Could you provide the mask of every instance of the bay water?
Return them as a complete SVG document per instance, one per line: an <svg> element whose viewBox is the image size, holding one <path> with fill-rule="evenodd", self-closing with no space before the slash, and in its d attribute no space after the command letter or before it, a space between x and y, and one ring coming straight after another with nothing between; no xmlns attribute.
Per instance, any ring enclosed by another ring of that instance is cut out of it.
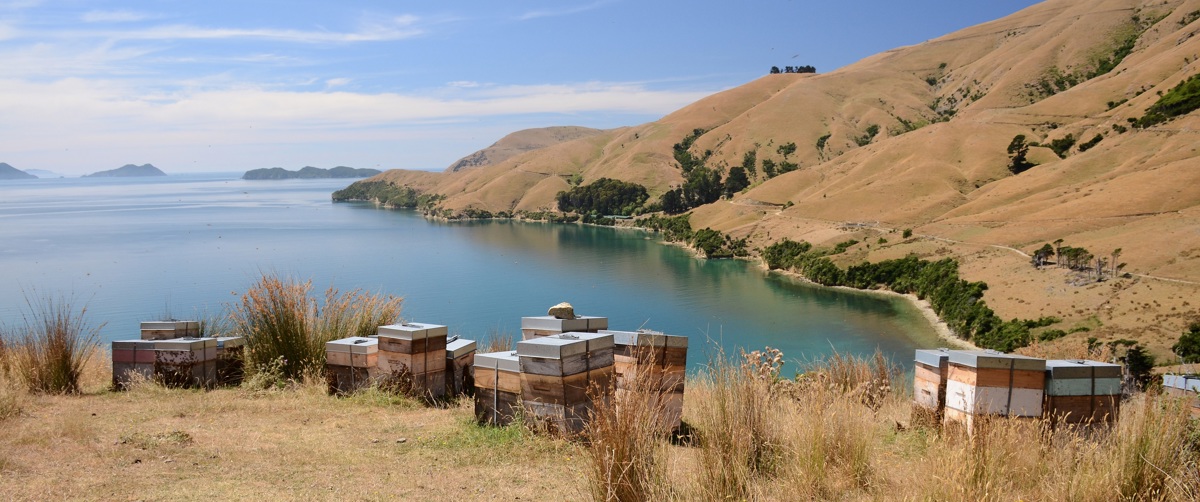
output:
<svg viewBox="0 0 1200 502"><path fill-rule="evenodd" d="M102 342L138 337L138 322L166 317L201 319L222 315L263 272L313 281L317 293L331 286L344 290L359 289L402 296L405 320L449 325L450 333L473 339L507 333L520 338L520 317L545 314L547 307L566 300L581 314L609 317L611 329L632 330L642 327L690 337L689 367L705 364L719 347L729 355L770 346L781 349L789 361L785 376L797 369L796 362L837 352L869 355L878 348L902 365L909 367L913 349L938 346L936 335L917 309L904 299L816 287L762 271L752 263L730 260L703 260L644 231L575 225L502 221L434 222L408 210L386 210L367 203L332 203L329 195L352 180L240 180L240 173L215 173L148 178L82 178L0 181L0 323L13 331L29 311L27 300L62 295L87 308L87 320L101 328Z"/></svg>

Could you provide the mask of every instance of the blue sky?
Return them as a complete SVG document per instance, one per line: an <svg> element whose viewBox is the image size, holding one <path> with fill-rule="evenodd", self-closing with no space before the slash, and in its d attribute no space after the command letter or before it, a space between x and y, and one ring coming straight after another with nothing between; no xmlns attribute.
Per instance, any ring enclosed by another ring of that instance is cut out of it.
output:
<svg viewBox="0 0 1200 502"><path fill-rule="evenodd" d="M141 2L0 0L0 160L21 169L43 169L77 175L131 163L152 163L170 173L316 165L437 170L513 131L536 126L575 125L606 128L650 122L701 97L757 79L773 65L812 65L823 73L887 49L916 43L1015 12L1036 2L1029 0L962 0L808 2L798 1L638 1L628 0L403 2L221 1L149 1Z"/></svg>

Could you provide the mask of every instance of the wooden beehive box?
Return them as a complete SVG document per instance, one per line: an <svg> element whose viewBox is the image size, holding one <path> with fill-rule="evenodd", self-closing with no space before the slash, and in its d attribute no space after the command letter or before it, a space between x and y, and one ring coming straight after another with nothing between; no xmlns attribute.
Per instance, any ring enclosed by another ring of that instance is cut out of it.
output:
<svg viewBox="0 0 1200 502"><path fill-rule="evenodd" d="M176 338L167 340L154 340L155 355L154 376L168 386L198 387L213 387L216 383L216 338Z"/></svg>
<svg viewBox="0 0 1200 502"><path fill-rule="evenodd" d="M146 321L140 323L140 329L141 339L146 340L165 340L179 338L192 338L200 336L200 323L196 321L160 320L162 321Z"/></svg>
<svg viewBox="0 0 1200 502"><path fill-rule="evenodd" d="M671 429L677 429L681 423L686 377L688 338L684 336L670 335L648 330L630 331L614 331L602 330L601 334L612 334L614 338L614 366L617 392L632 390L647 393L652 406L662 411L664 424ZM644 381L635 381L640 376Z"/></svg>
<svg viewBox="0 0 1200 502"><path fill-rule="evenodd" d="M554 335L569 332L585 332L594 333L608 329L608 318L604 317L584 316L577 316L573 319L561 319L551 316L536 316L532 317L523 317L521 323L523 340L530 340L534 338Z"/></svg>
<svg viewBox="0 0 1200 502"><path fill-rule="evenodd" d="M976 418L983 416L1024 417L1041 417L1045 383L1045 360L1025 356L988 351L975 350L971 351L949 351L944 423L954 422L964 424L969 432L973 429Z"/></svg>
<svg viewBox="0 0 1200 502"><path fill-rule="evenodd" d="M499 426L508 425L518 415L521 392L521 381L519 359L515 351L474 354L472 370L474 376L475 396L475 413L478 423Z"/></svg>
<svg viewBox="0 0 1200 502"><path fill-rule="evenodd" d="M379 375L378 363L379 355L378 341L374 338L364 337L350 337L332 341L326 343L326 375L329 392L335 394L347 394L370 386Z"/></svg>
<svg viewBox="0 0 1200 502"><path fill-rule="evenodd" d="M521 396L526 419L531 425L543 427L568 435L582 432L593 405L593 398L611 389L614 382L614 353L613 336L609 334L572 332L521 341L516 345L521 375Z"/></svg>
<svg viewBox="0 0 1200 502"><path fill-rule="evenodd" d="M1174 396L1186 399L1191 411L1193 417L1200 417L1200 376L1196 375L1172 375L1168 374L1163 376L1163 382L1164 392L1168 395Z"/></svg>
<svg viewBox="0 0 1200 502"><path fill-rule="evenodd" d="M154 340L123 340L112 342L112 357L113 377L112 384L115 389L127 389L137 376L144 380L148 381L153 379L156 359L155 344Z"/></svg>
<svg viewBox="0 0 1200 502"><path fill-rule="evenodd" d="M394 377L407 377L411 379L414 391L429 397L436 398L445 397L448 327L441 325L411 322L378 327L380 366L381 371Z"/></svg>
<svg viewBox="0 0 1200 502"><path fill-rule="evenodd" d="M946 400L947 376L949 368L949 351L944 349L931 350L923 349L915 351L913 396L916 409L913 413L919 413L936 424L940 423L943 416Z"/></svg>
<svg viewBox="0 0 1200 502"><path fill-rule="evenodd" d="M216 359L215 366L217 385L240 385L244 377L245 341L244 337L216 337Z"/></svg>
<svg viewBox="0 0 1200 502"><path fill-rule="evenodd" d="M1113 423L1118 419L1122 390L1122 369L1120 365L1086 360L1047 360L1046 367L1044 414L1050 419L1052 424L1078 424Z"/></svg>
<svg viewBox="0 0 1200 502"><path fill-rule="evenodd" d="M446 392L451 395L458 395L472 392L474 387L471 368L476 350L476 342L471 340L455 338L447 341L446 352Z"/></svg>

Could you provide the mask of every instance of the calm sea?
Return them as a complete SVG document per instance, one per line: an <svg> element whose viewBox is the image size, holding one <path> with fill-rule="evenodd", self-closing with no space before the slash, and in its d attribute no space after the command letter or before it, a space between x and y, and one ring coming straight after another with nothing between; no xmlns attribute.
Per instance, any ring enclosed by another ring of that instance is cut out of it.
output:
<svg viewBox="0 0 1200 502"><path fill-rule="evenodd" d="M833 351L868 354L878 348L908 366L914 348L937 346L936 338L917 310L903 300L813 287L766 273L747 263L727 260L703 261L644 232L573 225L503 222L437 223L405 210L380 210L369 204L330 202L330 193L350 183L346 180L242 181L237 173L129 179L61 179L0 182L0 323L10 327L21 323L27 296L64 295L87 307L87 319L103 325L104 341L138 337L138 322L164 317L201 318L218 315L263 272L270 272L313 281L315 288L363 289L403 296L405 319L449 325L451 333L474 339L498 333L519 334L521 316L544 315L549 305L570 301L580 314L608 316L613 329L649 328L691 337L690 365L702 364L717 345L732 353L769 346L782 349L790 360L815 358Z"/></svg>

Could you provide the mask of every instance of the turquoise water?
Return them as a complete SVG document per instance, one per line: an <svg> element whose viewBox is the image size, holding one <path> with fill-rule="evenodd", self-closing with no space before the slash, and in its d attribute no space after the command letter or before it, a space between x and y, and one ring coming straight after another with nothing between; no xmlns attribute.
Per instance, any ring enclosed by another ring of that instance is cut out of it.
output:
<svg viewBox="0 0 1200 502"><path fill-rule="evenodd" d="M88 319L102 327L104 341L137 337L138 322L162 317L195 318L217 315L264 271L312 280L316 288L364 289L403 296L405 319L449 325L451 333L475 339L497 333L519 334L521 316L542 315L550 305L569 300L580 314L607 316L613 329L649 328L691 337L690 365L702 364L716 345L733 352L770 346L782 349L789 359L811 359L833 351L871 354L877 347L906 365L914 348L937 346L935 335L916 309L900 299L818 288L762 272L749 263L725 260L703 261L642 231L566 225L493 221L434 223L410 211L378 209L371 204L330 202L329 193L348 184L346 180L242 181L233 173L131 179L61 179L0 182L0 324L19 325L27 296L65 295L88 307Z"/></svg>

